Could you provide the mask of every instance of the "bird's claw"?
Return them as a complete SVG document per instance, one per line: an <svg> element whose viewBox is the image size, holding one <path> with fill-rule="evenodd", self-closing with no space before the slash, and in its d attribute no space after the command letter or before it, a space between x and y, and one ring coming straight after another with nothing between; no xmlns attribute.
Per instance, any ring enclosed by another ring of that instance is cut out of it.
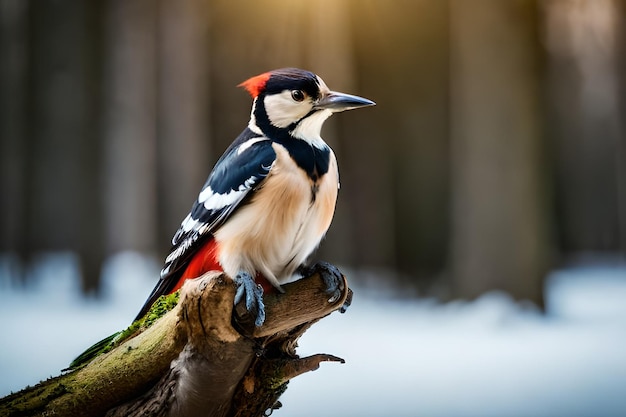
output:
<svg viewBox="0 0 626 417"><path fill-rule="evenodd" d="M339 310L340 313L345 313L350 306L352 302L353 295L353 291L349 288L348 289L348 293L345 300L343 304Z"/></svg>
<svg viewBox="0 0 626 417"><path fill-rule="evenodd" d="M253 277L248 272L240 272L235 278L234 280L237 287L234 300L234 304L236 305L245 300L246 309L251 315L255 316L255 326L258 327L262 326L265 320L265 309L263 299L263 290L261 286L255 282Z"/></svg>
<svg viewBox="0 0 626 417"><path fill-rule="evenodd" d="M338 301L342 297L345 290L345 282L342 274L337 267L327 262L320 261L311 266L312 267L305 268L303 272L308 276L317 273L321 276L326 286L326 293L330 295L328 302L332 304ZM343 314L349 305L350 305L351 297L349 297L340 310Z"/></svg>

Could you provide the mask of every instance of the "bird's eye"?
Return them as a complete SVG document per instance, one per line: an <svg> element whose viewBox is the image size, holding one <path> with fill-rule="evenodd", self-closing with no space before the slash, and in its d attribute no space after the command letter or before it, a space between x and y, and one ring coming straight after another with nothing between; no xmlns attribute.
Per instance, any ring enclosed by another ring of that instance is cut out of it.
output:
<svg viewBox="0 0 626 417"><path fill-rule="evenodd" d="M291 93L291 95L294 101L298 102L302 102L305 98L305 97L304 93L300 90L293 90Z"/></svg>

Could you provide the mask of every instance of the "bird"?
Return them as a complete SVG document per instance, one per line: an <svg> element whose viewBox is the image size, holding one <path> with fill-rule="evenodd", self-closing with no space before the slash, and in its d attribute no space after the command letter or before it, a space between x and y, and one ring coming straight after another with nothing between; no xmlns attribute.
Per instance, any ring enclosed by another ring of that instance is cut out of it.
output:
<svg viewBox="0 0 626 417"><path fill-rule="evenodd" d="M141 319L160 296L170 294L180 289L186 280L196 278L209 271L222 271L232 278L237 286L235 304L243 300L248 310L256 315L255 326L261 326L265 319L263 293L267 291L283 292L281 285L318 270L327 282L329 292L337 291L338 270L328 263L320 262L312 266L306 263L325 235L333 219L340 182L337 162L334 152L321 136L322 125L333 113L375 105L373 101L362 97L330 90L322 79L312 72L296 68L280 68L250 78L238 85L249 93L253 101L248 124L217 161L187 215L172 238L172 246L157 283L135 319Z"/></svg>

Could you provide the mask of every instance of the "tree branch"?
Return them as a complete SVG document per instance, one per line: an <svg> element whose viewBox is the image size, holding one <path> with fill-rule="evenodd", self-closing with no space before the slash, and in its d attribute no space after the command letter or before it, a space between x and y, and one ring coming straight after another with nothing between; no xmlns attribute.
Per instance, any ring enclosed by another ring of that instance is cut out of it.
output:
<svg viewBox="0 0 626 417"><path fill-rule="evenodd" d="M295 354L296 341L313 323L341 307L351 293L344 279L342 296L331 304L323 279L316 275L285 285L285 294L270 293L265 295L266 321L259 329L251 325L247 312L239 306L232 308L236 285L225 274L209 273L199 278L188 281L181 290L181 298L176 307L138 335L122 343L111 351L96 358L85 367L49 380L0 400L0 415L115 416L257 416L272 407L285 389L288 380L302 373L317 369L321 361L343 361L335 356L322 354L300 359Z"/></svg>

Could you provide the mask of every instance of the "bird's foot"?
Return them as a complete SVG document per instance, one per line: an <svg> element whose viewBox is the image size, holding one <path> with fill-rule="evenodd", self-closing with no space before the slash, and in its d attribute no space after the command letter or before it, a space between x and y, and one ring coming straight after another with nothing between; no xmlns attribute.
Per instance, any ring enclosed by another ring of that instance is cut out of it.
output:
<svg viewBox="0 0 626 417"><path fill-rule="evenodd" d="M257 284L252 276L248 272L243 272L238 273L234 280L237 287L234 300L234 304L236 305L245 300L245 306L247 311L250 315L255 317L254 322L255 326L258 327L262 326L265 320L265 308L263 300L263 290L261 285Z"/></svg>
<svg viewBox="0 0 626 417"><path fill-rule="evenodd" d="M328 300L329 303L334 303L341 298L345 290L345 283L343 275L337 267L327 262L320 261L311 266L302 268L301 273L305 276L310 276L317 273L321 276L326 286L326 293L330 296ZM340 309L340 313L344 313L350 305L352 298L352 291L348 289L348 296Z"/></svg>

